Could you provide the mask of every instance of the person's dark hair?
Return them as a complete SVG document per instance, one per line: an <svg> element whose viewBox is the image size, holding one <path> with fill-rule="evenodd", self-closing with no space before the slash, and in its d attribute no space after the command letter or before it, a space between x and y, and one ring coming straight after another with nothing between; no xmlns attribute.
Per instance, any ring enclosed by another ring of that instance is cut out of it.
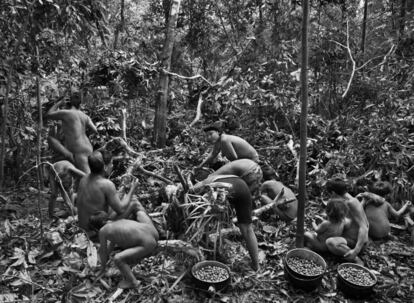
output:
<svg viewBox="0 0 414 303"><path fill-rule="evenodd" d="M326 189L328 192L329 193L333 192L339 195L343 195L348 192L349 188L349 186L348 181L341 177L335 177L327 181L326 185Z"/></svg>
<svg viewBox="0 0 414 303"><path fill-rule="evenodd" d="M213 123L208 125L205 127L203 128L204 132L208 132L209 131L214 130L221 134L223 130L223 126L221 121L217 121Z"/></svg>
<svg viewBox="0 0 414 303"><path fill-rule="evenodd" d="M272 180L277 178L277 174L275 170L269 165L266 164L261 167L263 173L263 177L264 181Z"/></svg>
<svg viewBox="0 0 414 303"><path fill-rule="evenodd" d="M348 211L348 208L345 203L345 200L341 198L333 198L331 199L330 199L327 205L326 211L329 221L333 222L334 223L338 223L342 221L346 216Z"/></svg>
<svg viewBox="0 0 414 303"><path fill-rule="evenodd" d="M99 211L91 215L91 216L89 220L89 229L93 230L98 231L107 223L109 215L104 211Z"/></svg>
<svg viewBox="0 0 414 303"><path fill-rule="evenodd" d="M101 152L103 159L104 164L107 165L111 162L112 158L112 152L108 150L104 149L100 149L102 150L98 150Z"/></svg>
<svg viewBox="0 0 414 303"><path fill-rule="evenodd" d="M78 109L80 108L81 100L81 94L79 92L75 92L71 94L70 99L70 104L76 108Z"/></svg>
<svg viewBox="0 0 414 303"><path fill-rule="evenodd" d="M98 174L103 172L104 170L104 162L103 157L101 152L97 151L96 151L89 155L88 158L88 162L91 172L91 173Z"/></svg>
<svg viewBox="0 0 414 303"><path fill-rule="evenodd" d="M383 181L376 181L372 186L370 190L374 193L383 197L391 193L392 191L392 186L389 182Z"/></svg>

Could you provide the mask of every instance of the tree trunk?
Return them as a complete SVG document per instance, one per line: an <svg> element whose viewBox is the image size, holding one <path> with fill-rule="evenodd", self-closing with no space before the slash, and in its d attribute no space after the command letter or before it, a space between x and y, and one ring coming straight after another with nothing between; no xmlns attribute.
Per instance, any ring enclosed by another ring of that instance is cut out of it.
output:
<svg viewBox="0 0 414 303"><path fill-rule="evenodd" d="M117 49L119 34L119 33L123 31L124 27L124 12L125 0L121 0L120 15L120 21L115 30L113 47L115 51Z"/></svg>
<svg viewBox="0 0 414 303"><path fill-rule="evenodd" d="M168 74L161 70L159 85L158 98L157 96L156 109L154 123L154 140L157 147L161 148L165 146L166 140L167 109L169 78ZM180 4L181 0L173 0L169 15L167 28L164 46L162 52L162 68L167 71L169 71L171 63L171 58L174 42L174 36Z"/></svg>
<svg viewBox="0 0 414 303"><path fill-rule="evenodd" d="M40 164L41 163L42 141L42 130L43 126L42 107L40 95L40 79L39 72L40 74L39 67L40 62L39 57L39 51L37 45L36 47L36 62L38 69L37 67L36 84L36 93L37 103L39 115L38 121L37 138L37 154L36 161L39 183L39 191L44 189L43 188L43 173L42 168Z"/></svg>
<svg viewBox="0 0 414 303"><path fill-rule="evenodd" d="M299 190L298 203L297 222L296 243L296 247L304 247L304 219L306 199L306 163L307 141L307 118L308 96L308 79L307 75L308 65L308 33L309 11L309 0L303 0L302 4L303 8L302 27L301 66L301 100L302 104L301 106L300 129L300 148L299 171Z"/></svg>
<svg viewBox="0 0 414 303"><path fill-rule="evenodd" d="M368 0L365 0L364 7L364 11L363 20L362 29L361 46L362 58L363 56L365 51L366 33L366 28L367 16L368 4Z"/></svg>
<svg viewBox="0 0 414 303"><path fill-rule="evenodd" d="M6 152L6 138L7 134L8 106L10 88L10 84L12 77L12 71L13 70L9 69L8 74L6 86L6 92L3 105L0 109L1 109L1 115L3 123L2 124L1 142L0 161L0 191L4 190L3 189L4 183L4 178L5 176L4 171Z"/></svg>
<svg viewBox="0 0 414 303"><path fill-rule="evenodd" d="M401 0L400 18L399 27L399 39L401 39L402 38L404 34L405 24L405 18L406 12L407 0Z"/></svg>

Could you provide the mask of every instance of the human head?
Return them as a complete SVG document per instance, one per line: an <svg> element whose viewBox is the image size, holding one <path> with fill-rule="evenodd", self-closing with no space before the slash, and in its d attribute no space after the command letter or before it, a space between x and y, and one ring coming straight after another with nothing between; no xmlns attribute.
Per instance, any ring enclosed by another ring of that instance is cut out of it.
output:
<svg viewBox="0 0 414 303"><path fill-rule="evenodd" d="M330 199L327 205L326 211L329 221L333 222L334 223L338 223L342 221L345 217L347 215L348 209L343 198L333 198L331 199Z"/></svg>
<svg viewBox="0 0 414 303"><path fill-rule="evenodd" d="M207 140L210 143L214 143L219 139L221 134L222 134L222 123L219 121L217 121L207 126L203 129L206 134Z"/></svg>
<svg viewBox="0 0 414 303"><path fill-rule="evenodd" d="M98 211L91 216L89 220L89 227L91 230L95 230L99 231L108 221L109 216L108 215L105 211Z"/></svg>
<svg viewBox="0 0 414 303"><path fill-rule="evenodd" d="M70 105L76 108L77 109L81 108L80 107L81 101L81 94L79 92L75 92L71 94L70 99Z"/></svg>
<svg viewBox="0 0 414 303"><path fill-rule="evenodd" d="M104 168L105 166L103 158L102 153L98 151L94 151L91 155L88 156L88 162L91 172L91 173L98 174L102 173L104 172Z"/></svg>
<svg viewBox="0 0 414 303"><path fill-rule="evenodd" d="M348 188L349 186L347 180L341 176L335 176L326 182L326 189L328 193L334 193L341 196L348 192Z"/></svg>
<svg viewBox="0 0 414 303"><path fill-rule="evenodd" d="M264 181L272 180L277 178L277 174L275 170L269 165L266 164L261 167L263 173L263 177Z"/></svg>
<svg viewBox="0 0 414 303"><path fill-rule="evenodd" d="M376 181L372 186L371 191L374 193L383 197L391 193L392 191L392 187L390 183L385 181Z"/></svg>

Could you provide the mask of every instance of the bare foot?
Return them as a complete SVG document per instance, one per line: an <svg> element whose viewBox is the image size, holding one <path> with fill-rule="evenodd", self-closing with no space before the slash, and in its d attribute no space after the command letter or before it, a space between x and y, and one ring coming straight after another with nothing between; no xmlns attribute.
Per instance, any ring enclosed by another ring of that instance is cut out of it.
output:
<svg viewBox="0 0 414 303"><path fill-rule="evenodd" d="M134 281L130 281L123 279L125 280L121 280L118 285L118 288L124 289L137 288L139 287L140 283L140 282L136 280Z"/></svg>

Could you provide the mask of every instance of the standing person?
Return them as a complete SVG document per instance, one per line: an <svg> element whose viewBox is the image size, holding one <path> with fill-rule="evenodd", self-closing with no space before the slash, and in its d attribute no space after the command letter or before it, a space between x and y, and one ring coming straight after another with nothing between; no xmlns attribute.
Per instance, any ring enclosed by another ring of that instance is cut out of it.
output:
<svg viewBox="0 0 414 303"><path fill-rule="evenodd" d="M200 182L195 185L192 190L197 192L206 186L215 182L226 183L230 185L228 199L229 203L235 208L238 224L238 226L243 237L246 242L247 249L252 261L252 267L255 271L259 269L258 248L257 238L253 230L252 221L252 207L253 203L249 188L245 182L240 177L228 175L215 175L214 178L209 178L207 182Z"/></svg>
<svg viewBox="0 0 414 303"><path fill-rule="evenodd" d="M336 177L329 180L326 185L327 192L331 194L333 198L342 198L344 203L348 209L348 217L350 222L344 229L342 236L338 237L331 237L326 240L326 244L329 251L335 255L343 257L348 261L363 264L362 260L358 256L364 246L368 241L368 234L369 224L363 208L359 201L348 193L348 184L344 178Z"/></svg>
<svg viewBox="0 0 414 303"><path fill-rule="evenodd" d="M92 153L93 149L89 139L86 134L86 129L90 129L97 134L97 130L90 117L80 110L81 97L79 93L76 93L71 96L69 109L58 109L65 102L62 100L52 106L47 113L46 118L53 120L58 120L62 122L62 129L64 136L64 142L63 146L71 153L73 154L74 163L76 167L86 173L90 172L88 165L88 156ZM53 137L48 140L56 145L56 149L62 150L62 145L58 142L54 142Z"/></svg>
<svg viewBox="0 0 414 303"><path fill-rule="evenodd" d="M305 246L317 252L324 252L328 251L326 244L326 239L333 237L339 237L341 236L346 225L350 223L346 217L348 210L342 198L333 198L329 200L326 208L327 220L325 220L318 225L312 220L312 226L315 232L305 232L304 236L305 238Z"/></svg>
<svg viewBox="0 0 414 303"><path fill-rule="evenodd" d="M261 195L260 197L261 201L267 204L273 203L277 196L278 198L278 202L273 209L275 211L279 218L287 222L294 220L297 216L297 212L298 202L296 197L292 190L279 181L276 181L276 174L274 170L269 166L265 166L263 169L263 177L264 181L260 189Z"/></svg>
<svg viewBox="0 0 414 303"><path fill-rule="evenodd" d="M259 157L257 151L246 141L238 136L230 135L223 133L221 125L217 122L204 128L206 135L208 143L213 144L213 149L209 156L197 167L202 167L207 164L214 162L221 151L223 157L224 155L228 160L233 161L239 159L249 159L257 163L259 162Z"/></svg>
<svg viewBox="0 0 414 303"><path fill-rule="evenodd" d="M76 201L77 202L79 226L88 232L92 232L93 230L90 225L90 218L97 213L103 211L110 214L111 218L122 215L126 210L131 199L132 195L138 184L137 182L133 183L128 194L127 193L121 201L115 187L114 183L105 177L105 167L102 154L96 150L95 152L88 156L88 162L91 172L82 178L79 184ZM115 212L111 213L110 210Z"/></svg>

